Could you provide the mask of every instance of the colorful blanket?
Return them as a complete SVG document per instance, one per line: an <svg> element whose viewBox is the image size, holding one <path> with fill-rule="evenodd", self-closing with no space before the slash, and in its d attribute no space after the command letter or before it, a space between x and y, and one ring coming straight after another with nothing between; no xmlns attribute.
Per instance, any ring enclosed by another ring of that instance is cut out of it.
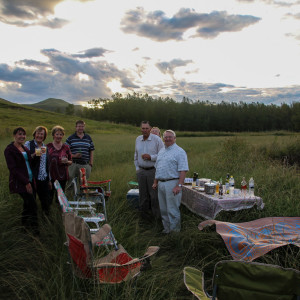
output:
<svg viewBox="0 0 300 300"><path fill-rule="evenodd" d="M251 261L261 256L274 249L288 244L292 244L300 247L300 217L271 217L269 218L265 218L243 223L233 223L210 220L204 221L198 225L199 230L202 230L205 226L216 225L216 230L222 237L228 249L234 260L238 260Z"/></svg>

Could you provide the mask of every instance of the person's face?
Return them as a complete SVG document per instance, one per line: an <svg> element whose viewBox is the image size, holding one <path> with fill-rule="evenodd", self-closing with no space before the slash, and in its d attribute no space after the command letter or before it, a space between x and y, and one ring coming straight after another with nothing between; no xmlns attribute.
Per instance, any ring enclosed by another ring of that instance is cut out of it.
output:
<svg viewBox="0 0 300 300"><path fill-rule="evenodd" d="M144 138L145 139L147 139L148 138L150 134L151 128L149 124L144 124L144 122L141 126L141 131Z"/></svg>
<svg viewBox="0 0 300 300"><path fill-rule="evenodd" d="M154 135L160 136L160 133L158 129L152 129L151 132L152 134L156 134Z"/></svg>
<svg viewBox="0 0 300 300"><path fill-rule="evenodd" d="M62 131L58 130L60 131L56 131L53 137L53 138L56 143L60 143L64 135Z"/></svg>
<svg viewBox="0 0 300 300"><path fill-rule="evenodd" d="M14 136L15 142L19 144L23 144L24 143L26 138L26 134L22 131L19 130Z"/></svg>
<svg viewBox="0 0 300 300"><path fill-rule="evenodd" d="M35 136L36 137L34 137L37 143L42 143L44 141L45 137L45 131L43 130L39 130L41 131L36 131Z"/></svg>
<svg viewBox="0 0 300 300"><path fill-rule="evenodd" d="M85 125L80 123L78 124L77 124L75 128L76 128L76 133L78 134L82 134L84 132L85 126Z"/></svg>
<svg viewBox="0 0 300 300"><path fill-rule="evenodd" d="M168 132L166 132L164 136L164 142L166 147L168 147L174 144L176 140L176 139L173 135L172 133Z"/></svg>

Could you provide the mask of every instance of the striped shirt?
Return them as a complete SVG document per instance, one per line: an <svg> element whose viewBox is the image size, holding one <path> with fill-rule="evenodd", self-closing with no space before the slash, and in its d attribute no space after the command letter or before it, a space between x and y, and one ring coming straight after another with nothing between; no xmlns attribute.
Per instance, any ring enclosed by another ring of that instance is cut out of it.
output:
<svg viewBox="0 0 300 300"><path fill-rule="evenodd" d="M93 142L91 138L88 134L84 134L83 138L81 138L75 133L68 137L65 144L69 145L72 154L80 153L82 154L81 158L72 158L72 161L76 163L83 164L88 164L90 161L90 152L95 150Z"/></svg>
<svg viewBox="0 0 300 300"><path fill-rule="evenodd" d="M155 179L159 179L163 180L164 179L179 178L180 174L180 171L189 171L187 156L185 151L175 143L168 147L161 149L158 155L155 165L156 171L155 175Z"/></svg>

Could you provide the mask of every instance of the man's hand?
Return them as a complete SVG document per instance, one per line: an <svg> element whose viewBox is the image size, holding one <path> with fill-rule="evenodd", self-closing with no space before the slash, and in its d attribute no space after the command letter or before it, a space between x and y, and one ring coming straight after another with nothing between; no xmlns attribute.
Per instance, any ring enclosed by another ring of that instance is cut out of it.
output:
<svg viewBox="0 0 300 300"><path fill-rule="evenodd" d="M157 183L155 181L152 186L152 187L155 191L157 188Z"/></svg>
<svg viewBox="0 0 300 300"><path fill-rule="evenodd" d="M76 153L71 155L73 156L71 157L76 158L81 158L82 157L82 153Z"/></svg>
<svg viewBox="0 0 300 300"><path fill-rule="evenodd" d="M178 185L174 187L173 190L173 194L176 195L181 192L181 187L179 187Z"/></svg>
<svg viewBox="0 0 300 300"><path fill-rule="evenodd" d="M150 161L151 160L151 156L148 154L142 154L142 159L145 160L149 160Z"/></svg>

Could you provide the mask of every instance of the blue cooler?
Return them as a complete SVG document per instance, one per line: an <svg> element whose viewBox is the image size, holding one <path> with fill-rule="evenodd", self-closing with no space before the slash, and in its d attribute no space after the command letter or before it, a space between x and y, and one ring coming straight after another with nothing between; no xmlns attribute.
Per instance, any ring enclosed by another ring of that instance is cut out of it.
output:
<svg viewBox="0 0 300 300"><path fill-rule="evenodd" d="M139 207L139 189L130 189L127 194L127 198L129 205L133 208L138 209Z"/></svg>

